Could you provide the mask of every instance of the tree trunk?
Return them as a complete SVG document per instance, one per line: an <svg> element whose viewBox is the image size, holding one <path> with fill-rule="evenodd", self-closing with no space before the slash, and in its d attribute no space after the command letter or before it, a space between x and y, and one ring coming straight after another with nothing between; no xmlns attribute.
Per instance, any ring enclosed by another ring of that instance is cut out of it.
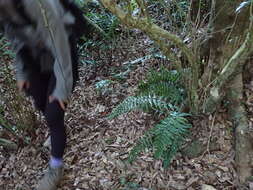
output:
<svg viewBox="0 0 253 190"><path fill-rule="evenodd" d="M252 140L252 135L250 135L248 117L247 119L247 114L244 107L242 103L243 97L243 87L242 74L240 73L231 81L227 97L229 101L229 114L234 125L235 129L235 148L236 154L235 159L239 181L242 183L246 182L247 178L251 176L252 165L253 151Z"/></svg>
<svg viewBox="0 0 253 190"><path fill-rule="evenodd" d="M202 78L203 86L207 86L209 84L215 79L213 86L215 86L210 91L210 97L205 105L210 113L211 112L215 111L225 96L227 97L229 102L228 111L235 128L235 145L236 157L235 159L237 168L239 183L246 183L247 178L251 176L251 161L253 157L253 149L251 141L253 140L250 135L247 115L244 106L242 105L243 95L243 84L241 70L243 64L252 51L252 23L249 22L249 9L244 9L238 15L234 12L241 2L241 0L225 1L216 0L215 9L215 14L216 20L214 20L213 30L214 34L210 42L210 52L209 61ZM212 93L216 93L213 97Z"/></svg>
<svg viewBox="0 0 253 190"><path fill-rule="evenodd" d="M214 7L214 15L212 37L210 40L210 51L209 60L204 70L204 74L202 76L202 86L210 86L210 84L213 84L214 88L210 90L210 96L203 105L204 107L204 112L209 113L214 112L219 105L223 99L226 93L226 89L224 84L230 79L232 75L240 64L243 64L243 60L247 57L251 50L250 43L252 36L248 36L248 42L246 32L248 31L249 25L249 9L244 9L239 15L234 12L241 2L241 0L228 1L224 1L216 0ZM225 67L227 63L233 61L233 68L228 64L229 67ZM227 70L227 74L223 74L225 69ZM231 72L229 71L230 67L231 67Z"/></svg>
<svg viewBox="0 0 253 190"><path fill-rule="evenodd" d="M241 14L237 15L235 14L235 10L240 0L234 1L234 3L230 3L223 1L218 0L215 2L214 9L215 13L214 14L213 29L213 33L212 37L210 41L210 56L209 61L202 78L203 84L204 86L208 84L215 76L226 61L235 51L241 43L243 39L242 37L245 33L245 29L247 29L247 25L249 16L247 11L244 11L245 14Z"/></svg>

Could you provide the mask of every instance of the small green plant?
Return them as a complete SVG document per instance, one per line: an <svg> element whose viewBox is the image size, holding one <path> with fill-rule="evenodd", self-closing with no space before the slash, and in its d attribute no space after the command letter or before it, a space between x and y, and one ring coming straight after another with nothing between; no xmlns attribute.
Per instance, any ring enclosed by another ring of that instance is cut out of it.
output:
<svg viewBox="0 0 253 190"><path fill-rule="evenodd" d="M191 5L190 1L184 0L173 0L169 1L163 0L156 1L158 0L149 0L147 1L151 8L150 12L156 12L156 13L158 16L159 14L158 19L163 21L162 22L169 26L168 29L169 31L176 29L174 28L180 29L181 33L182 31L182 29L186 27L189 23L187 21L189 14L190 5ZM160 13L163 12L163 14Z"/></svg>
<svg viewBox="0 0 253 190"><path fill-rule="evenodd" d="M79 6L83 12L83 15L88 23L89 27L89 31L88 35L84 35L81 39L79 45L79 50L82 55L82 56L89 57L90 55L90 50L99 48L101 50L109 50L107 49L114 45L115 40L119 35L117 34L120 34L118 30L119 28L119 24L120 24L116 16L105 10L104 8L99 1L95 0L90 1L80 0L75 0L75 1ZM89 51L86 50L89 49Z"/></svg>
<svg viewBox="0 0 253 190"><path fill-rule="evenodd" d="M190 115L184 113L180 113L179 105L184 104L185 94L184 89L181 83L181 75L175 71L170 71L164 68L162 68L160 72L152 71L148 74L147 81L140 83L139 88L138 95L129 97L116 107L109 116L109 118L114 118L120 115L131 111L137 109L154 113L162 119L159 123L149 130L148 130L131 151L129 155L129 161L132 162L136 159L139 154L147 149L152 151L155 159L162 159L164 167L168 167L171 160L180 148L188 132L188 130L191 126L185 117Z"/></svg>
<svg viewBox="0 0 253 190"><path fill-rule="evenodd" d="M184 103L184 98L185 100L186 94L183 86L181 83L181 75L179 72L175 71L170 71L162 67L160 72L157 72L153 70L148 74L147 80L146 82L142 81L139 86L139 93L140 95L144 95L153 94L163 98L164 99L174 105L178 106Z"/></svg>
<svg viewBox="0 0 253 190"><path fill-rule="evenodd" d="M141 152L148 148L152 150L155 159L163 159L163 165L165 168L168 167L170 162L173 157L177 153L181 146L184 141L184 139L188 132L188 129L192 126L188 122L186 118L183 118L188 114L174 112L169 115L158 124L148 131L146 133L139 141L135 147L130 151L129 162L133 162Z"/></svg>
<svg viewBox="0 0 253 190"><path fill-rule="evenodd" d="M178 1L180 2L176 2L172 5L171 9L172 15L173 20L178 27L183 27L185 24L187 17L188 12L189 10L190 2L188 1Z"/></svg>
<svg viewBox="0 0 253 190"><path fill-rule="evenodd" d="M110 85L113 84L114 81L110 80L102 80L98 82L95 84L95 87L98 93L102 95L104 95L112 91L112 87L111 89Z"/></svg>
<svg viewBox="0 0 253 190"><path fill-rule="evenodd" d="M95 0L91 1L76 0L77 4L81 7L85 16L89 19L96 25L101 28L102 31L105 32L104 36L108 38L106 39L114 39L114 38L118 32L115 30L117 30L119 26L119 22L116 16L115 16L109 12L104 9L100 2Z"/></svg>
<svg viewBox="0 0 253 190"><path fill-rule="evenodd" d="M0 34L0 55L2 56L6 56L12 58L14 57L14 55L13 51L12 51L8 48L10 44L9 43L6 39L6 38L1 35L1 32Z"/></svg>
<svg viewBox="0 0 253 190"><path fill-rule="evenodd" d="M94 12L90 12L85 15L88 17L95 23L100 27L106 32L106 36L108 39L112 39L116 36L117 32L116 29L118 28L119 24L119 22L116 16L114 16L107 12L100 13Z"/></svg>
<svg viewBox="0 0 253 190"><path fill-rule="evenodd" d="M85 0L74 0L75 3L81 7L82 6L85 4Z"/></svg>

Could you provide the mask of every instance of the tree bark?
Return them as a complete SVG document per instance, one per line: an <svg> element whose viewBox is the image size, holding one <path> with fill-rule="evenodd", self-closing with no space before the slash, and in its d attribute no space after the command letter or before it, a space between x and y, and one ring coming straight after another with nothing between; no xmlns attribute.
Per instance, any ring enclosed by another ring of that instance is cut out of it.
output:
<svg viewBox="0 0 253 190"><path fill-rule="evenodd" d="M221 0L215 2L215 12L214 16L215 18L213 26L213 36L210 41L210 54L208 63L205 67L205 70L202 76L202 86L213 86L209 90L210 94L203 106L204 113L210 113L214 112L219 105L223 98L226 93L225 85L230 79L236 71L240 65L245 63L245 61L252 52L253 30L252 23L249 22L249 9L244 9L241 13L237 14L234 12L241 2L240 0L235 0L230 2L226 1L219 1Z"/></svg>
<svg viewBox="0 0 253 190"><path fill-rule="evenodd" d="M253 39L253 30L252 21L250 21L251 10L249 8L245 8L238 14L235 13L236 8L240 5L241 0L225 1L216 0L215 9L215 17L217 18L214 22L213 30L214 34L211 40L211 47L210 58L202 79L204 87L212 82L212 88L210 88L210 95L205 104L204 105L204 111L207 113L214 112L225 97L229 100L228 108L228 112L235 128L235 149L236 155L235 159L239 182L244 184L251 175L253 153L252 140L249 130L248 119L245 109L242 103L243 99L243 85L241 69L250 55L252 54L253 49L252 45Z"/></svg>
<svg viewBox="0 0 253 190"><path fill-rule="evenodd" d="M242 103L243 99L243 86L242 75L240 72L230 83L230 85L227 97L229 102L229 113L230 117L233 122L235 129L235 150L236 154L235 159L237 170L238 176L240 183L245 183L247 180L251 175L252 166L253 150L252 141L253 141L251 133L249 130L249 124L246 111Z"/></svg>

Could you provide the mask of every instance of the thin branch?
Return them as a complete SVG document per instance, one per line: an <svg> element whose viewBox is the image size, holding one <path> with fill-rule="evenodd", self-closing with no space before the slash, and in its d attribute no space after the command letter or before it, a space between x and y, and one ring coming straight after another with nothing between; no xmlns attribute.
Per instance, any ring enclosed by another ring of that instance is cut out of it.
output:
<svg viewBox="0 0 253 190"><path fill-rule="evenodd" d="M149 15L147 9L146 3L142 0L136 0L137 3L140 8L142 13L144 14L142 15L146 18L149 18Z"/></svg>

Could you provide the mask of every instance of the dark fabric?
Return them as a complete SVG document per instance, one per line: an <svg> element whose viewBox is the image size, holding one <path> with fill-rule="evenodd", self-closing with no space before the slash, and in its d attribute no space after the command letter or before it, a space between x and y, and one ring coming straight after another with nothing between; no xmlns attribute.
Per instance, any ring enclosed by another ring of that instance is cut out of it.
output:
<svg viewBox="0 0 253 190"><path fill-rule="evenodd" d="M31 48L26 45L24 45L17 53L17 57L18 55L21 59L24 65L24 69L25 71L29 71L31 70L33 71L40 72L41 70L40 66L38 61L36 61L36 58L32 55Z"/></svg>
<svg viewBox="0 0 253 190"><path fill-rule="evenodd" d="M52 156L59 159L63 157L64 151L66 144L66 135L64 121L64 112L57 101L56 100L50 103L49 102L49 96L52 92L55 87L56 79L53 73L42 74L38 72L35 72L29 76L30 87L27 91L27 94L31 96L34 100L36 108L43 112L44 115L48 126L50 130L51 141L51 145L52 147L51 152Z"/></svg>
<svg viewBox="0 0 253 190"><path fill-rule="evenodd" d="M52 57L51 53L45 49L38 49L39 52L35 58L32 54L32 51L29 47L25 45L18 53L24 63L25 69L29 70L29 77L30 87L27 91L27 94L33 97L35 105L38 110L42 111L45 116L46 121L48 126L50 130L51 140L51 147L52 145L51 154L53 157L61 159L63 156L66 145L66 134L64 122L64 112L57 101L53 101L52 103L49 103L49 97L52 93L55 87L56 83L56 79L53 71L49 72L42 72L39 64L45 56ZM78 72L78 57L77 42L77 38L74 33L69 37L69 41L71 50L71 55L73 78L73 91L79 77ZM54 61L54 58L46 60Z"/></svg>
<svg viewBox="0 0 253 190"><path fill-rule="evenodd" d="M11 0L11 2L16 13L19 18L18 21L11 18L12 15L10 15L7 13L1 14L5 16L3 16L3 24L8 24L12 26L12 28L19 29L29 25L29 26L33 26L31 27L36 28L36 22L33 21L28 15L25 9L24 5L23 0ZM3 11L2 9L1 11Z"/></svg>
<svg viewBox="0 0 253 190"><path fill-rule="evenodd" d="M32 52L33 50L28 45L24 45L17 53L17 57L18 55L21 59L24 65L24 71L33 72L33 71L38 72L42 72L40 73L46 72L53 71L53 67L55 59L54 58L54 57L50 51L44 47L45 48L36 47L36 55L33 55ZM46 65L50 65L51 67L45 69L45 66L44 62L46 61L47 62L51 62L51 64L46 64ZM75 61L78 61L78 59L75 59ZM73 45L73 49L74 47L76 45ZM41 66L44 64L44 66L44 67ZM76 72L78 71L74 71L72 72ZM42 68L44 68L44 69L43 71Z"/></svg>
<svg viewBox="0 0 253 190"><path fill-rule="evenodd" d="M51 141L51 155L55 158L61 159L63 157L65 146L66 148L66 132L64 122L64 113L65 113L60 106L58 102L59 101L54 101L51 103L47 104L45 111L45 117L48 125L50 129Z"/></svg>
<svg viewBox="0 0 253 190"><path fill-rule="evenodd" d="M72 26L66 26L69 27L73 29L73 31L72 31L78 39L83 35L85 34L86 35L90 33L88 24L85 18L84 18L82 10L74 3L69 0L60 0L61 3L63 7L67 12L69 11L75 18L75 22Z"/></svg>
<svg viewBox="0 0 253 190"><path fill-rule="evenodd" d="M24 65L24 70L25 70L32 74L35 73L43 75L47 75L48 71L53 70L52 68L47 71L43 71L41 68L41 64L42 65L44 60L52 62L52 64L47 64L53 66L55 60L51 52L45 48L38 48L38 52L36 57L33 56L31 52L32 52L31 48L29 46L25 45L19 50L20 51L16 54L21 58ZM73 78L73 90L76 85L76 83L79 79L79 71L78 73L79 67L79 61L77 45L77 39L73 36L75 35L71 35L69 38L69 42L71 51L71 59Z"/></svg>
<svg viewBox="0 0 253 190"><path fill-rule="evenodd" d="M46 106L48 103L48 98L49 96L52 92L55 86L55 78L53 74L52 73L42 74L39 72L34 72L29 75L30 88L26 90L27 94L27 95L32 96L32 97L34 100L35 106L38 110L43 112L44 114L45 112Z"/></svg>
<svg viewBox="0 0 253 190"><path fill-rule="evenodd" d="M72 91L76 85L76 83L79 79L79 59L77 45L77 41L76 37L73 36L75 35L71 35L69 38L69 40L71 51L71 57L72 65L73 81L73 87Z"/></svg>
<svg viewBox="0 0 253 190"><path fill-rule="evenodd" d="M14 7L16 10L16 11L20 16L23 20L24 21L23 25L33 25L35 27L36 24L34 22L27 14L24 7L23 2L23 0L12 0L13 2Z"/></svg>
<svg viewBox="0 0 253 190"><path fill-rule="evenodd" d="M51 153L53 157L58 158L63 158L64 151L66 144L66 134L64 122L64 112L57 101L52 101L54 102L49 103L49 97L52 93L54 89L56 84L56 80L55 76L53 72L42 72L35 67L34 66L29 75L29 79L30 85L29 89L27 90L27 94L33 98L35 105L38 110L42 111L45 116L46 121L48 126L50 130L51 140L51 147L52 145ZM71 55L73 67L72 71L73 71L73 85L74 87L78 78L78 66L77 62L78 62L77 50L76 41L70 39L71 49ZM22 53L26 52L27 55L23 61L29 62L28 64L36 64L35 62L42 58L31 59L33 58L29 56L29 50L26 50ZM38 54L42 56L45 56L45 54Z"/></svg>
<svg viewBox="0 0 253 190"><path fill-rule="evenodd" d="M67 0L60 0L61 3L65 10L70 12L75 18L75 23L70 26L64 26L71 28L71 30L69 38L69 42L71 50L72 71L73 75L73 90L76 84L79 79L78 70L79 65L78 56L77 44L79 39L84 33L88 31L88 27L87 22L84 18L82 14L83 14L80 8L74 3ZM32 48L25 44L17 53L17 56L21 57L22 61L24 65L24 71L31 72L35 71L44 73L42 72L52 71L55 59L52 53L42 44L41 47L36 47L36 51L37 51L36 55L32 54ZM25 23L20 23L20 26L15 26L16 30L21 27L28 25L33 25L31 26L36 27L36 25L26 12L22 0L13 0L14 6L18 14L22 19ZM42 70L42 65L45 66L43 62L45 60L52 62L52 64L46 64L53 66L50 68L45 68L48 70ZM22 34L17 33L20 39L24 39L26 41Z"/></svg>

